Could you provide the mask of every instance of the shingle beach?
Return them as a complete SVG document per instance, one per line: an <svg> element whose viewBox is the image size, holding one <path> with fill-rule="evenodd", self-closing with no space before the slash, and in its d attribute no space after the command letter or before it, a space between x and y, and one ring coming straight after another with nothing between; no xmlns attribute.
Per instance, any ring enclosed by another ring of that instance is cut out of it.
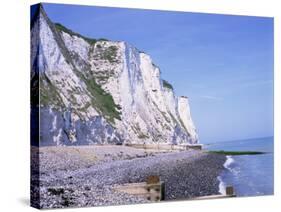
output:
<svg viewBox="0 0 281 212"><path fill-rule="evenodd" d="M40 198L40 208L51 208L110 205L141 203L152 202L140 197L119 192L114 189L117 185L128 183L144 182L148 176L154 175L158 175L165 184L165 200L174 200L189 199L195 197L218 194L219 182L217 178L223 169L223 165L225 161L225 156L192 150L179 152L170 152L162 153L122 146L83 146L79 147L40 147L40 151L34 146L32 150L32 158L35 162L39 156L39 160L40 175L38 175L38 164L32 167L32 172L37 173L31 181L32 185L33 200ZM37 184L40 183L40 188L39 197L36 194Z"/></svg>

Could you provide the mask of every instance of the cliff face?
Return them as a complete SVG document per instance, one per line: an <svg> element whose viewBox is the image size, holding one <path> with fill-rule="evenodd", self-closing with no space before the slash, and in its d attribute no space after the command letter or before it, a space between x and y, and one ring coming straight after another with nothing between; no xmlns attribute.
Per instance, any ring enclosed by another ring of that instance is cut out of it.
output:
<svg viewBox="0 0 281 212"><path fill-rule="evenodd" d="M125 42L115 42L102 39L100 40L90 39L76 33L58 24L54 24L49 20L42 7L39 7L38 12L33 19L31 29L31 77L32 82L31 86L34 92L38 91L40 99L35 105L36 95L32 94L32 106L40 108L40 145L75 145L101 143L172 143L176 144L187 143L197 143L198 139L194 125L191 118L189 106L187 98L175 96L172 86L168 82L161 80L159 68L153 63L149 55L142 52Z"/></svg>

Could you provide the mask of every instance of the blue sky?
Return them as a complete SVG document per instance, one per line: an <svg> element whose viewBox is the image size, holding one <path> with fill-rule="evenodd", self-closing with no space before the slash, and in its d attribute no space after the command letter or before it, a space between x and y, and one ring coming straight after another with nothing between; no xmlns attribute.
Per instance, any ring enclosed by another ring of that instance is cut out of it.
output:
<svg viewBox="0 0 281 212"><path fill-rule="evenodd" d="M189 97L190 101L192 116L198 131L201 143L269 136L273 136L273 18L240 16L160 11L128 9L51 4L43 4L48 15L53 22L58 22L75 31L92 38L106 38L112 40L125 40L150 55L155 63L160 67L163 79L168 80L173 86L177 95L184 95Z"/></svg>

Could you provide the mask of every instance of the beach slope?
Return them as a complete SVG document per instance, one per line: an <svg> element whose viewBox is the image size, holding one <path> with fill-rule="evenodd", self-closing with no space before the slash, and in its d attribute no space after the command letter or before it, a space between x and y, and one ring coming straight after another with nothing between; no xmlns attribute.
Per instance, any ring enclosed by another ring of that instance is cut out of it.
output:
<svg viewBox="0 0 281 212"><path fill-rule="evenodd" d="M33 157L35 161L39 156L40 166L39 182L40 184L40 208L89 206L108 205L140 203L151 202L143 198L119 192L114 189L116 185L121 185L127 183L145 182L147 177L153 175L158 175L165 184L165 200L176 200L189 199L195 197L218 194L219 188L219 182L217 178L222 170L225 159L224 155L213 154L194 150L178 152L156 152L128 147L120 146L86 146L82 147L62 147L56 148L48 147L40 148L39 153L35 147ZM34 183L32 189L36 199L36 183ZM36 171L36 167L31 170ZM34 182L38 180L34 178Z"/></svg>

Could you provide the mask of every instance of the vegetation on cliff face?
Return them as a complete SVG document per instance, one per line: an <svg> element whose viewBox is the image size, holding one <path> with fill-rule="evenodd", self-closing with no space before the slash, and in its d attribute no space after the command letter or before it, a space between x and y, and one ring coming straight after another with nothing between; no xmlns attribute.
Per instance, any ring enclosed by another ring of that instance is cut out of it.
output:
<svg viewBox="0 0 281 212"><path fill-rule="evenodd" d="M173 90L173 86L167 81L165 80L163 80L163 87Z"/></svg>
<svg viewBox="0 0 281 212"><path fill-rule="evenodd" d="M102 52L101 58L105 60L108 60L110 63L117 62L116 60L117 52L117 47L115 46L111 46L107 48Z"/></svg>
<svg viewBox="0 0 281 212"><path fill-rule="evenodd" d="M92 98L91 99L91 103L87 103L80 111L85 111L91 105L101 113L110 123L114 124L114 119L121 119L119 110L121 109L119 105L116 105L111 95L103 90L100 85L97 84L94 78L86 78L83 74L79 73L79 76L86 85L88 90L91 94ZM40 93L40 104L46 106L53 106L61 109L66 108L59 93L55 86L49 81L47 77L41 76L40 79L40 87L39 85ZM72 99L72 105L76 105L76 103L74 95L71 95Z"/></svg>
<svg viewBox="0 0 281 212"><path fill-rule="evenodd" d="M113 45L107 46L108 45L103 45L102 42L98 42L95 46L95 49L92 49L91 54L93 53L93 50L95 50L95 52L93 56L95 58L98 60L106 60L110 63L115 63L119 62L117 58L117 55L118 47Z"/></svg>
<svg viewBox="0 0 281 212"><path fill-rule="evenodd" d="M51 105L57 108L61 108L65 106L64 105L63 101L60 96L56 88L50 81L47 77L43 75L44 76L40 76L40 83L39 90L40 100L40 104L45 106L49 106Z"/></svg>
<svg viewBox="0 0 281 212"><path fill-rule="evenodd" d="M67 143L80 142L81 144L131 142L141 142L152 143L159 142L179 144L184 143L197 143L197 134L192 125L183 126L190 119L188 114L180 113L178 107L179 103L176 97L170 98L174 95L172 85L161 78L159 68L153 63L148 55L142 55L136 48L125 42L111 41L104 39L94 39L86 37L67 28L60 24L54 24L43 13L41 28L44 35L41 43L44 56L39 58L40 72L40 93L42 110L50 119L61 118L57 123L56 130L52 130L53 136L47 134L44 138L47 142L52 141L57 145ZM144 81L153 71L159 72L152 80L152 87L144 87ZM61 132L64 123L73 122L71 128ZM65 113L73 115L65 120ZM54 113L53 108L60 110ZM189 106L182 103L183 108ZM51 106L51 110L43 107ZM58 137L61 133L67 135ZM35 29L34 34L39 29ZM37 84L35 79L33 84Z"/></svg>
<svg viewBox="0 0 281 212"><path fill-rule="evenodd" d="M119 110L121 109L119 105L116 105L113 99L112 95L103 90L101 86L97 83L95 77L91 76L86 76L82 73L76 69L75 70L76 75L86 84L87 88L91 95L91 105L99 112L111 123L114 124L114 119L121 119ZM76 36L83 39L93 46L99 41L108 41L102 38L100 39L95 39L86 37L75 32L56 22L55 26L56 30L65 32L72 36ZM113 46L108 48L107 48L103 55L104 59L106 59L110 62L114 62L116 56L117 48ZM77 60L73 54L69 53L71 60ZM50 94L44 96L46 101L47 102L51 100L46 97ZM84 110L90 106L90 105L86 105L88 106L83 108ZM88 64L84 64L84 67L88 67ZM46 90L43 90L42 92L43 96Z"/></svg>
<svg viewBox="0 0 281 212"><path fill-rule="evenodd" d="M120 112L117 110L120 110L120 106L116 105L113 99L112 95L111 95L103 90L100 85L97 84L94 78L86 78L82 73L78 72L79 77L83 80L87 87L87 90L91 93L92 97L93 97L91 102L94 107L95 108L105 116L105 117L109 122L114 124L114 119L118 119L121 120L120 116Z"/></svg>

